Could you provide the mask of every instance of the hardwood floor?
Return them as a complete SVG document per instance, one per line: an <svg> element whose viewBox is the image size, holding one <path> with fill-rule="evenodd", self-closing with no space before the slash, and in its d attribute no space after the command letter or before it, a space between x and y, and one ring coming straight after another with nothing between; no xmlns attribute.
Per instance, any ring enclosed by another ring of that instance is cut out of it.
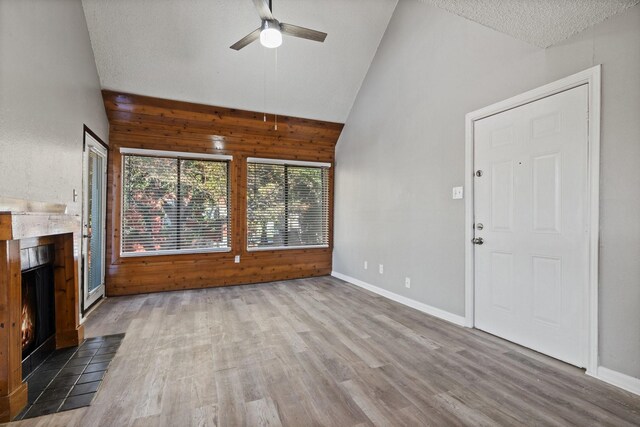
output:
<svg viewBox="0 0 640 427"><path fill-rule="evenodd" d="M640 398L584 375L582 371L484 333L455 326L329 277L266 284L111 298L104 302L86 321L87 337L126 332L126 336L91 407L19 422L14 426L162 426L319 425L342 426L367 425L581 425L640 425Z"/></svg>

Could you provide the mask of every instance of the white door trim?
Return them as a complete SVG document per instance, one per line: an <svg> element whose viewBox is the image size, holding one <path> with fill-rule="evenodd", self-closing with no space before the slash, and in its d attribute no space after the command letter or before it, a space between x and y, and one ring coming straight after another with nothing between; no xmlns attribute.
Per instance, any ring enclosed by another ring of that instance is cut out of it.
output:
<svg viewBox="0 0 640 427"><path fill-rule="evenodd" d="M107 210L106 206L107 174L108 148L100 139L87 128L84 132L83 171L83 204L82 225L82 278L81 285L82 289L81 308L80 312L83 313L100 298L105 295L105 281L106 265L104 260L106 259L106 218ZM102 285L97 288L92 292L88 294L88 281L87 246L87 218L89 214L88 186L90 185L88 174L88 164L90 152L94 152L104 157L104 167L102 187L102 196L101 201L103 220L103 227L99 230L92 230L92 233L96 232L101 234L102 250L101 258L103 258L101 275L102 279Z"/></svg>
<svg viewBox="0 0 640 427"><path fill-rule="evenodd" d="M598 363L598 271L599 239L599 186L600 140L601 78L601 64L589 69L467 114L465 118L466 131L465 162L465 185L466 189L465 218L465 326L474 328L474 246L471 241L474 235L473 225L474 221L474 122L482 119L582 85L587 84L589 97L588 156L588 197L589 255L588 268L589 285L588 300L585 305L588 309L588 338L587 373L596 375Z"/></svg>

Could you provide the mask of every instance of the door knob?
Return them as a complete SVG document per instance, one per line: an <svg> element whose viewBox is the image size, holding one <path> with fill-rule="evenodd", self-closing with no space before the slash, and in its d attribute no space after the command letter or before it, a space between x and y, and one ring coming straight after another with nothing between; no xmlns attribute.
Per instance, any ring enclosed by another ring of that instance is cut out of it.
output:
<svg viewBox="0 0 640 427"><path fill-rule="evenodd" d="M478 245L482 245L484 243L483 238L479 237L481 238L474 238L472 239L472 243Z"/></svg>

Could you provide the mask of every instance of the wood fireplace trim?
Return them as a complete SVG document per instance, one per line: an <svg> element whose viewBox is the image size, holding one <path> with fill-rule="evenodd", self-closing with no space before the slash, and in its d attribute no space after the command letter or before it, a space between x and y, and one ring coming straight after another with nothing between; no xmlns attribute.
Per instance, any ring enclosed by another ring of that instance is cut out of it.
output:
<svg viewBox="0 0 640 427"><path fill-rule="evenodd" d="M20 328L21 307L22 303L20 249L28 247L54 243L54 279L56 322L56 348L76 346L84 339L84 329L80 323L78 273L78 252L74 250L74 240L79 239L81 230L79 217L62 213L30 212L0 212L0 422L10 421L27 405L27 384L22 381L22 351Z"/></svg>

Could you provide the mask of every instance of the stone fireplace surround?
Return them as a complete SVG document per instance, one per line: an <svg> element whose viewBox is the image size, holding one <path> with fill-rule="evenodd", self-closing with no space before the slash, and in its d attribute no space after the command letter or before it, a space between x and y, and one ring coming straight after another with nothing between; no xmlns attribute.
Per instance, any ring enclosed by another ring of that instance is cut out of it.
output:
<svg viewBox="0 0 640 427"><path fill-rule="evenodd" d="M75 250L75 242L80 242L81 224L79 216L66 214L65 206L0 198L0 422L10 421L27 405L27 385L22 379L21 312L22 308L21 283L21 249L45 245L53 245L54 255L53 263L56 323L55 343L57 348L78 346L84 340L84 329L80 324L78 274L79 250Z"/></svg>

